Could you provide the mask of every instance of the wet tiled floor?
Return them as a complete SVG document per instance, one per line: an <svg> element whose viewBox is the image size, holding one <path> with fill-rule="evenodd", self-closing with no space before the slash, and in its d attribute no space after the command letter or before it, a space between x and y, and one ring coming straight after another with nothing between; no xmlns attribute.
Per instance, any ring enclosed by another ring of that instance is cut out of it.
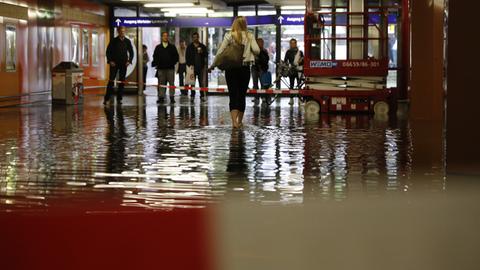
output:
<svg viewBox="0 0 480 270"><path fill-rule="evenodd" d="M87 96L84 106L52 106L45 102L28 106L1 109L0 121L4 127L0 131L0 209L12 209L46 205L45 201L54 198L67 198L71 201L93 199L121 198L121 205L154 209L168 207L198 207L233 196L264 203L296 204L310 199L343 200L354 194L376 195L390 193L405 193L420 188L412 180L412 138L408 122L400 120L377 119L369 115L324 115L320 117L306 117L298 101L291 107L286 99L281 99L269 106L255 106L250 101L245 117L245 128L236 131L231 128L228 110L228 97L211 95L207 104L191 103L189 98L177 97L177 104L156 106L155 97L140 98L127 97L123 105L102 107L98 96ZM442 191L445 185L442 170L438 169L426 187L433 191Z"/></svg>
<svg viewBox="0 0 480 270"><path fill-rule="evenodd" d="M472 269L479 263L474 254L479 247L480 201L476 178L444 176L441 140L403 118L380 118L367 115L331 115L307 116L297 101L292 107L287 99L280 99L269 106L255 106L249 99L243 129L235 130L231 128L227 96L210 96L206 104L176 96L176 104L157 105L155 97L126 97L122 106L111 105L103 108L101 96L87 95L83 106L51 106L47 101L21 107L0 108L0 231L4 232L0 246L0 258L14 258L6 269L136 269L257 269L319 269L319 265L332 269ZM148 259L163 254L161 263ZM89 250L87 261L82 253Z"/></svg>

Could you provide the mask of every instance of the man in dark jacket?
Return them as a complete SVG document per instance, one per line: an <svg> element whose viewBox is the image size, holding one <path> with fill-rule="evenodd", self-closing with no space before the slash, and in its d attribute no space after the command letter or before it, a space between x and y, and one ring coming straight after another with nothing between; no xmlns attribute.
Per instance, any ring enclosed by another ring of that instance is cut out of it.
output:
<svg viewBox="0 0 480 270"><path fill-rule="evenodd" d="M113 89L115 78L119 72L119 79L121 82L125 81L126 74L127 68L132 62L134 55L134 53L131 41L125 36L126 31L125 27L122 26L117 28L118 36L111 41L108 46L106 52L107 60L110 66L109 82L108 82L106 94L105 95L103 104L105 105L109 102L110 98L113 94ZM119 83L117 94L117 103L121 104L123 93L124 87L124 83Z"/></svg>
<svg viewBox="0 0 480 270"><path fill-rule="evenodd" d="M303 65L303 52L298 49L296 39L291 39L290 42L290 49L286 52L284 61L292 67L290 77L289 75L290 81L290 89L294 89L295 85L295 80L297 80L297 84L299 79L299 73L298 75L299 70Z"/></svg>
<svg viewBox="0 0 480 270"><path fill-rule="evenodd" d="M198 79L200 87L207 87L207 75L208 57L208 53L207 48L204 44L200 43L199 36L198 32L192 35L193 42L187 47L186 54L186 62L187 66L193 66L194 69L195 81ZM202 91L200 93L202 102L206 100L206 92ZM191 93L192 101L195 96L195 91L193 89Z"/></svg>
<svg viewBox="0 0 480 270"><path fill-rule="evenodd" d="M268 52L264 47L264 41L262 38L258 38L257 43L260 49L260 53L259 54L256 58L255 63L252 67L252 71L253 89L259 89L259 85L258 83L260 79L260 75L265 72L268 72L268 68L269 58Z"/></svg>
<svg viewBox="0 0 480 270"><path fill-rule="evenodd" d="M152 67L156 67L159 87L158 88L158 98L157 103L163 103L165 99L166 91L166 87L160 87L160 85L164 85L168 82L169 86L174 86L175 76L175 66L179 60L179 56L177 50L175 46L169 43L169 36L168 32L162 32L162 40L161 44L157 45L154 51ZM175 103L174 97L175 93L175 89L171 88L169 90L170 102Z"/></svg>
<svg viewBox="0 0 480 270"><path fill-rule="evenodd" d="M252 67L251 71L252 73L253 87L251 88L255 89L259 89L259 85L258 83L260 79L261 88L265 89L271 86L269 84L268 86L263 84L260 78L262 74L268 72L269 57L268 52L264 47L264 41L262 38L258 38L257 43L260 49L260 53L259 54L256 58L255 63ZM253 102L257 105L258 105L260 98L259 100L260 95L258 93L254 98ZM268 100L268 94L264 97Z"/></svg>

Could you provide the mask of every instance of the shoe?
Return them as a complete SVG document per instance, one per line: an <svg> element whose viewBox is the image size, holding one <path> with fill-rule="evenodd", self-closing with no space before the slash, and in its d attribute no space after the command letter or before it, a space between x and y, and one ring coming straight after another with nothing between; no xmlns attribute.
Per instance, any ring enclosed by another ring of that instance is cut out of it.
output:
<svg viewBox="0 0 480 270"><path fill-rule="evenodd" d="M201 97L201 102L206 102L206 98L205 97Z"/></svg>
<svg viewBox="0 0 480 270"><path fill-rule="evenodd" d="M163 97L159 97L157 100L157 104L160 104L165 102L165 99Z"/></svg>
<svg viewBox="0 0 480 270"><path fill-rule="evenodd" d="M290 98L290 100L288 104L291 105L295 104L294 103L294 99L292 98Z"/></svg>
<svg viewBox="0 0 480 270"><path fill-rule="evenodd" d="M170 99L170 103L173 104L175 103L175 101L174 97L171 97Z"/></svg>

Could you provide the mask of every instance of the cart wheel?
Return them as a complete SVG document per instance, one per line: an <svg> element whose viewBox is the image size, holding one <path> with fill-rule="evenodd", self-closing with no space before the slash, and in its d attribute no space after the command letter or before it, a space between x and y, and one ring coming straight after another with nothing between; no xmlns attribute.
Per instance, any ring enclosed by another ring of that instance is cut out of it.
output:
<svg viewBox="0 0 480 270"><path fill-rule="evenodd" d="M376 102L374 106L374 113L379 115L381 114L385 115L388 114L389 110L389 106L386 102L382 101L378 101L380 102Z"/></svg>
<svg viewBox="0 0 480 270"><path fill-rule="evenodd" d="M320 111L320 104L318 102L314 100L311 100L305 103L305 112L309 114L318 114Z"/></svg>

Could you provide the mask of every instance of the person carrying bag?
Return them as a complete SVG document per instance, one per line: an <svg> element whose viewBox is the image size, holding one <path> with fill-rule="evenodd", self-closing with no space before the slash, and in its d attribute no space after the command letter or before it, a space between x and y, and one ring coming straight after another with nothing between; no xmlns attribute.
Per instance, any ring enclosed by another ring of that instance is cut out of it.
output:
<svg viewBox="0 0 480 270"><path fill-rule="evenodd" d="M243 54L246 47L242 44L237 42L233 39L231 35L229 36L228 44L222 52L217 54L214 60L214 65L221 70L226 70L231 69L238 68L242 67L243 63Z"/></svg>
<svg viewBox="0 0 480 270"><path fill-rule="evenodd" d="M243 116L246 106L246 95L250 79L250 68L255 60L255 55L260 54L260 49L252 33L248 32L246 18L242 16L237 16L234 21L230 32L226 34L209 71L213 70L216 66L220 69L225 70L225 74L230 100L229 104L233 127L238 128L242 127Z"/></svg>

